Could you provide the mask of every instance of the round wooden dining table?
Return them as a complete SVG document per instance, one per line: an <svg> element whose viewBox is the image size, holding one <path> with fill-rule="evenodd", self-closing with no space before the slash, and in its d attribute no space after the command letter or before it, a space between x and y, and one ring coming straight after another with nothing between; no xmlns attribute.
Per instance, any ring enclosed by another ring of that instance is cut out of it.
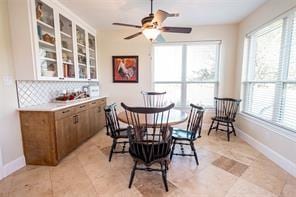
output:
<svg viewBox="0 0 296 197"><path fill-rule="evenodd" d="M182 123L186 121L188 117L187 113L183 111L176 109L171 109L170 112L168 122L169 125L174 125ZM128 124L127 116L125 111L123 111L118 113L118 119L122 122ZM143 114L139 114L139 118L140 122L141 123L145 124L145 115ZM151 124L153 124L153 115L150 115L148 114L148 119L147 117L148 125L151 121ZM165 118L164 116L164 120L166 120ZM129 120L131 120L130 117ZM148 120L152 120L150 121ZM149 117L150 116L150 119Z"/></svg>

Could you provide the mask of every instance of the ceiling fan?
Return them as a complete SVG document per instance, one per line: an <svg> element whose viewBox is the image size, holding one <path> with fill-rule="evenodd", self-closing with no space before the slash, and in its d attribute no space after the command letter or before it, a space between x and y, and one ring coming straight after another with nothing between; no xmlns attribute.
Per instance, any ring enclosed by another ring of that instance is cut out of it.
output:
<svg viewBox="0 0 296 197"><path fill-rule="evenodd" d="M184 27L174 27L162 26L162 24L166 18L171 17L177 17L180 15L177 13L169 13L165 11L161 10L157 10L157 11L154 15L153 12L153 0L151 0L151 12L149 16L145 17L141 20L142 26L122 23L113 23L113 25L123 26L136 28L141 29L141 31L135 34L129 36L125 38L124 39L128 40L136 37L142 34L144 34L145 37L151 41L164 41L164 39L161 35L160 36L161 32L178 33L190 33L192 30L192 28Z"/></svg>

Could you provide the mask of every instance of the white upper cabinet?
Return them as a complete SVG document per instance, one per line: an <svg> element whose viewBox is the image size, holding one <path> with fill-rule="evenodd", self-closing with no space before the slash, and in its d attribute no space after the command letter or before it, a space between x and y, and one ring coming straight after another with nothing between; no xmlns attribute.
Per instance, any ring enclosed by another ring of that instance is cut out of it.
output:
<svg viewBox="0 0 296 197"><path fill-rule="evenodd" d="M96 39L96 30L90 26L79 18L66 8L55 0L9 0L9 7L11 30L16 78L18 80L77 80L81 81L86 80L98 80L97 76Z"/></svg>

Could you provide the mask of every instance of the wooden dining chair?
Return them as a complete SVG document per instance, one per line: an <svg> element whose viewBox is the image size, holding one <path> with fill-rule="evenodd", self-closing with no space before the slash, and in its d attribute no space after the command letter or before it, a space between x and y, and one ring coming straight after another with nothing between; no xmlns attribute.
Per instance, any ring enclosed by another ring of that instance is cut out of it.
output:
<svg viewBox="0 0 296 197"><path fill-rule="evenodd" d="M113 153L125 153L129 152L125 150L126 145L128 142L127 128L121 128L119 123L116 108L116 104L112 104L105 107L105 115L106 123L107 135L109 135L113 140L109 156L109 162L111 161ZM119 144L123 144L122 149L123 150L117 151L116 150L116 145Z"/></svg>
<svg viewBox="0 0 296 197"><path fill-rule="evenodd" d="M236 114L239 108L239 105L241 101L240 99L226 98L219 98L215 97L215 117L212 117L212 122L208 132L208 136L213 128L217 131L219 130L222 131L227 132L227 140L230 141L230 134L232 133L236 136L235 130L233 124L235 122ZM222 128L221 127L221 126L226 127L226 130ZM213 124L216 122L216 125Z"/></svg>
<svg viewBox="0 0 296 197"><path fill-rule="evenodd" d="M167 176L168 165L170 160L170 155L172 139L172 128L169 128L168 120L169 120L170 111L174 106L174 104L168 105L170 106L160 108L134 107L130 107L122 103L121 106L125 109L127 117L131 126L128 130L129 142L130 146L129 151L134 161L134 165L132 169L129 184L130 189L135 175L135 170L153 171L157 171L162 173L163 182L165 187L165 190L168 191ZM151 167L155 164L159 164L161 166L158 168L155 166ZM138 166L142 164L144 166Z"/></svg>
<svg viewBox="0 0 296 197"><path fill-rule="evenodd" d="M173 139L173 147L171 152L170 159L172 159L173 155L186 156L194 156L196 161L196 164L199 165L199 163L196 151L194 144L194 142L196 139L201 137L202 125L204 110L204 108L193 104L190 104L191 108L186 130L178 128L173 128L173 135L172 133ZM193 153L194 154L185 154L183 146L185 145L189 145L190 146ZM181 151L181 153L176 153L174 152L176 144L180 145Z"/></svg>
<svg viewBox="0 0 296 197"><path fill-rule="evenodd" d="M166 92L148 92L142 91L141 93L143 96L144 102L144 106L147 107L163 107L165 104L165 98Z"/></svg>

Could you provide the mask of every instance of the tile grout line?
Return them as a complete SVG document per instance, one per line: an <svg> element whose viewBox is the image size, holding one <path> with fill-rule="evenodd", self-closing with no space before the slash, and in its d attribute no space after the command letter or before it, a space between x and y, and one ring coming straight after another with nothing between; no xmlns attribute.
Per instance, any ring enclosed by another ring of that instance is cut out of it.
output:
<svg viewBox="0 0 296 197"><path fill-rule="evenodd" d="M93 189L94 189L96 196L98 196L98 194L96 190L95 186L93 182L89 176L84 166L81 161L77 155L75 155L75 156L79 162L79 163L87 177L91 183ZM91 143L92 144L96 146L96 145L92 140Z"/></svg>
<svg viewBox="0 0 296 197"><path fill-rule="evenodd" d="M49 168L49 173L51 186L52 196L54 196L53 185L52 179L51 168Z"/></svg>

